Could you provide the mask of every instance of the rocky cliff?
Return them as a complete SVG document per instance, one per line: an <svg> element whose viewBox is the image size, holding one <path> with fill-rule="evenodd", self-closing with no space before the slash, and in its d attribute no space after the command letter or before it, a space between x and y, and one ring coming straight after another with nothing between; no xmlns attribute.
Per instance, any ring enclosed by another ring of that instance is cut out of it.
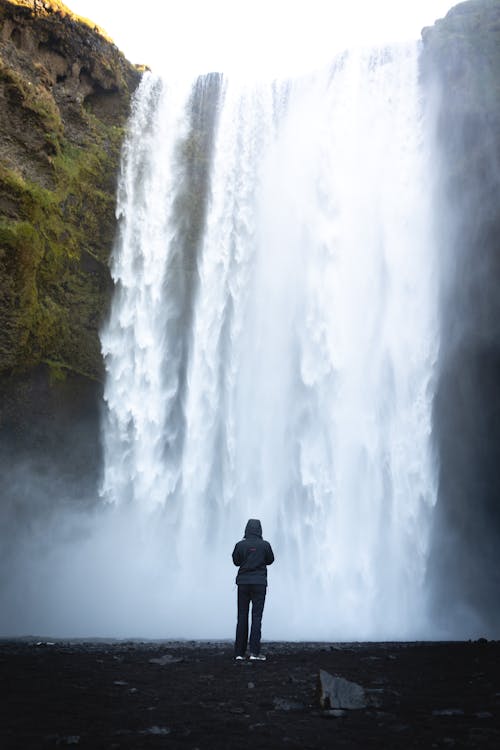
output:
<svg viewBox="0 0 500 750"><path fill-rule="evenodd" d="M437 585L435 603L444 620L473 617L497 634L500 627L500 471L500 198L500 2L496 0L472 0L454 7L443 20L423 32L422 70L425 87L436 122L437 151L435 200L437 230L441 268L441 344L434 418L437 454L439 461L439 492L430 573Z"/></svg>
<svg viewBox="0 0 500 750"><path fill-rule="evenodd" d="M115 230L115 190L120 151L131 98L141 72L131 65L98 27L75 16L57 0L0 0L0 435L11 440L24 434L34 438L39 423L41 442L48 423L53 425L61 409L76 417L75 410L87 413L102 374L98 329L107 308L111 289L108 261Z"/></svg>

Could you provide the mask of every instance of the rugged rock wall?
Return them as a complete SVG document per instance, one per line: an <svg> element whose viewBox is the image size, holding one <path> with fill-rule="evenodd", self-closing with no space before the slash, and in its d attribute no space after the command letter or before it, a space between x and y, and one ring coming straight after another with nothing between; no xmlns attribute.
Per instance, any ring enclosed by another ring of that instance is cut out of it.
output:
<svg viewBox="0 0 500 750"><path fill-rule="evenodd" d="M500 622L500 436L500 4L497 0L472 0L454 7L443 20L424 30L423 74L431 105L437 109L437 142L440 161L437 165L436 206L439 212L436 223L441 257L441 302L442 336L434 420L439 467L439 496L430 571L431 580L438 582L435 591L435 608L445 622L454 616L457 622L471 616L498 635Z"/></svg>
<svg viewBox="0 0 500 750"><path fill-rule="evenodd" d="M98 390L102 372L98 330L107 308L111 289L108 261L115 230L115 186L121 145L132 93L141 75L97 27L74 16L61 2L44 0L0 0L0 435L11 448L18 441L30 448L50 443L60 421L82 418L96 424L97 399L92 397ZM66 442L63 426L58 437Z"/></svg>

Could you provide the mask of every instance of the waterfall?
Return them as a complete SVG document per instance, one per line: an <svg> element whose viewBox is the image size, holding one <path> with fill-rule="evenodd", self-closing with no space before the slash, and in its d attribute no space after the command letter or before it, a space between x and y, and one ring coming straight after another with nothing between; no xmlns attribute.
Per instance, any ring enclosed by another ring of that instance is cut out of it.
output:
<svg viewBox="0 0 500 750"><path fill-rule="evenodd" d="M114 300L101 341L106 364L103 498L118 514L132 512L139 521L141 546L148 548L145 579L156 581L148 616L152 632L171 637L232 636L234 621L232 549L249 517L259 517L276 553L264 618L264 637L309 639L408 638L428 633L425 592L426 559L436 488L431 432L434 367L438 344L429 142L418 79L418 44L344 53L326 70L294 80L253 85L211 74L184 88L146 73L136 96L122 161L117 210L120 229L113 257Z"/></svg>

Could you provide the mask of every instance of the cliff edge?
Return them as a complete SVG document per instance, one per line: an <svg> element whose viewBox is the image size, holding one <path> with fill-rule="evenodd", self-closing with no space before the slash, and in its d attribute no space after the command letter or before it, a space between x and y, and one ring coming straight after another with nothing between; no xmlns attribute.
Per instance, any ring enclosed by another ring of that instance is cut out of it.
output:
<svg viewBox="0 0 500 750"><path fill-rule="evenodd" d="M59 379L68 371L99 379L101 370L98 328L109 297L110 281L107 263L115 230L115 185L125 124L132 95L141 73L130 64L101 30L74 16L61 2L0 1L0 376L24 373L44 363Z"/></svg>
<svg viewBox="0 0 500 750"><path fill-rule="evenodd" d="M444 18L423 32L422 70L427 94L435 110L437 154L436 173L436 228L440 257L440 318L441 338L434 410L434 431L439 465L439 498L434 517L434 536L431 550L429 576L435 585L435 610L444 622L476 617L489 634L500 632L500 605L497 598L500 585L500 481L498 462L500 443L500 128L500 3L496 0L470 0L453 7Z"/></svg>
<svg viewBox="0 0 500 750"><path fill-rule="evenodd" d="M103 371L98 331L108 307L112 287L108 264L115 231L115 198L121 146L132 95L141 77L140 71L129 63L100 28L78 17L57 0L0 0L0 446L3 456L33 455L41 450L75 464L98 463L98 405ZM82 449L83 442L92 447L90 453ZM88 440L82 441L82 431L88 430Z"/></svg>

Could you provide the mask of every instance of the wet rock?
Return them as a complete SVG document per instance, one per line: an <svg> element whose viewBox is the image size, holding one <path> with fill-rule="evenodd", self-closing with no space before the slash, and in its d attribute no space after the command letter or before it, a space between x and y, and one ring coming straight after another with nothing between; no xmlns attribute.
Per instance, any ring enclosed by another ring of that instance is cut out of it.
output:
<svg viewBox="0 0 500 750"><path fill-rule="evenodd" d="M181 662L183 658L172 656L174 655L166 654L161 657L149 659L149 663L153 664L157 664L160 666L166 666L175 663Z"/></svg>
<svg viewBox="0 0 500 750"><path fill-rule="evenodd" d="M139 732L140 734L145 735L168 735L172 731L168 727L158 726L155 725Z"/></svg>
<svg viewBox="0 0 500 750"><path fill-rule="evenodd" d="M347 680L341 677L332 675L324 670L320 670L319 679L319 700L321 708L326 709L361 709L366 708L368 704L365 691L361 685Z"/></svg>
<svg viewBox="0 0 500 750"><path fill-rule="evenodd" d="M463 716L465 712L461 709L455 708L449 708L445 709L433 710L432 713L433 716Z"/></svg>

